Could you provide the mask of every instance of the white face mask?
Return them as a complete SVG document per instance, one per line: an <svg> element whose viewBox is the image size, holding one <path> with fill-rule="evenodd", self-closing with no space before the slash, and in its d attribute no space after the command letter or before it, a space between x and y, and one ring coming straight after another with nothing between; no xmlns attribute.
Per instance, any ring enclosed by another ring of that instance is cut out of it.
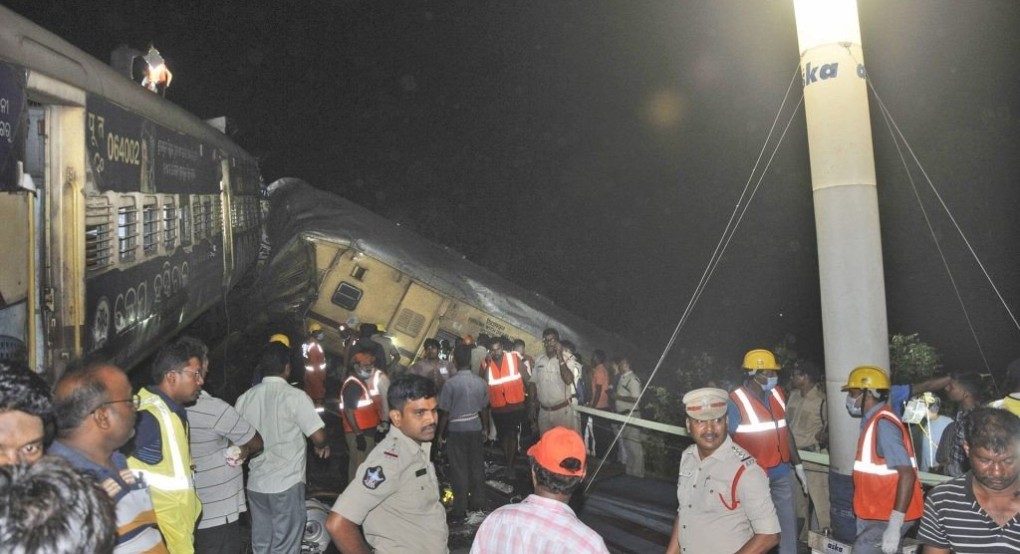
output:
<svg viewBox="0 0 1020 554"><path fill-rule="evenodd" d="M775 388L778 384L778 377L767 377L766 382L762 385L762 389L767 392Z"/></svg>
<svg viewBox="0 0 1020 554"><path fill-rule="evenodd" d="M855 417L859 417L863 415L863 411L861 406L858 406L858 400L863 400L863 393L860 397L854 398L848 395L846 398L846 406L848 411L850 415Z"/></svg>
<svg viewBox="0 0 1020 554"><path fill-rule="evenodd" d="M359 367L360 368L356 368L356 372L359 377L363 379L366 379L371 376L373 370L369 369L363 369Z"/></svg>

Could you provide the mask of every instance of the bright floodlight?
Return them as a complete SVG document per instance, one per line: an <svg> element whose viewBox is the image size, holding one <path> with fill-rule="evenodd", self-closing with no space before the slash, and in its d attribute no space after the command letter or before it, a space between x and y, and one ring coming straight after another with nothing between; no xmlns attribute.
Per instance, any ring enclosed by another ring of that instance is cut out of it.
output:
<svg viewBox="0 0 1020 554"><path fill-rule="evenodd" d="M855 44L861 44L859 21L856 0L794 0L800 54L824 44L849 42Z"/></svg>

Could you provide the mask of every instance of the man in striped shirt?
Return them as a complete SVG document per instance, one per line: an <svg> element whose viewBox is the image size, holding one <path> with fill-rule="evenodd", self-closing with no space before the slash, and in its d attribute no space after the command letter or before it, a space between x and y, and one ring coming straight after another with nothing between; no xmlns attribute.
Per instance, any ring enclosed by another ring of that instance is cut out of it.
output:
<svg viewBox="0 0 1020 554"><path fill-rule="evenodd" d="M947 554L951 552L971 554L1013 552L1020 551L1020 446L1020 419L1008 411L989 408L976 408L969 414L964 445L972 470L961 476L936 486L926 498L918 539L925 545L924 554Z"/></svg>
<svg viewBox="0 0 1020 554"><path fill-rule="evenodd" d="M94 363L70 370L56 383L54 394L54 409L57 421L58 439L50 446L48 453L65 459L76 469L94 478L115 502L117 537L114 552L118 554L167 554L167 549L158 525L148 486L127 465L125 457L117 450L133 436L139 398L122 370L107 363Z"/></svg>
<svg viewBox="0 0 1020 554"><path fill-rule="evenodd" d="M471 549L471 554L558 554L568 552L574 554L609 554L604 542L596 532L580 521L567 503L584 478L586 453L582 439L575 430L560 426L548 430L538 442L527 451L531 460L532 476L535 491L520 503L503 506L487 517L478 530Z"/></svg>

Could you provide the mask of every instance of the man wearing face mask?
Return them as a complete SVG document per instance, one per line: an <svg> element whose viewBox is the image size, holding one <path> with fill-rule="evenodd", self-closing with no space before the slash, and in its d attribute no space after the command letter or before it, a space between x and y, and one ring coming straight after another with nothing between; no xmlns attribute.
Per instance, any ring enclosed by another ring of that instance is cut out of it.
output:
<svg viewBox="0 0 1020 554"><path fill-rule="evenodd" d="M354 481L358 468L365 460L375 444L374 434L383 421L380 414L381 404L373 400L372 387L375 357L369 352L364 351L353 355L353 368L342 385L340 397L340 408L343 415L343 425L349 453L348 480Z"/></svg>
<svg viewBox="0 0 1020 554"><path fill-rule="evenodd" d="M775 506L781 529L779 549L779 554L796 554L798 532L793 492L795 485L795 473L806 495L806 475L798 453L794 437L786 421L786 398L778 383L777 372L781 369L771 351L756 348L745 355L742 367L747 372L743 385L731 392L728 404L728 431L734 442L749 452L768 475L771 498Z"/></svg>
<svg viewBox="0 0 1020 554"><path fill-rule="evenodd" d="M854 489L853 506L857 521L857 535L853 544L853 554L892 553L900 551L903 536L923 514L923 500L916 467L916 460L907 429L887 404L890 387L889 377L882 369L871 366L860 366L851 371L843 391L847 392L846 405L851 416L863 417L853 472Z"/></svg>

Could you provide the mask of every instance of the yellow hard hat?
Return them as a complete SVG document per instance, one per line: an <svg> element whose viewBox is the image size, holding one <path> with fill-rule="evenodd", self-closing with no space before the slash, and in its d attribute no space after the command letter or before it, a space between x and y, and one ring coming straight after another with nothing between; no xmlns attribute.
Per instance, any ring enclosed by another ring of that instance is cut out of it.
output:
<svg viewBox="0 0 1020 554"><path fill-rule="evenodd" d="M750 351L745 355L742 368L749 371L770 370L778 370L782 369L778 364L773 353L768 350L762 349L755 349Z"/></svg>
<svg viewBox="0 0 1020 554"><path fill-rule="evenodd" d="M317 322L313 322L309 324L308 329L309 333L314 333L318 332L322 330L322 325Z"/></svg>
<svg viewBox="0 0 1020 554"><path fill-rule="evenodd" d="M290 343L289 339L286 334L278 333L271 336L268 343L278 342L282 344L288 348L290 348Z"/></svg>
<svg viewBox="0 0 1020 554"><path fill-rule="evenodd" d="M849 389L890 390L890 381L888 376L884 370L875 366L859 366L850 372L847 383L841 390L846 391Z"/></svg>

